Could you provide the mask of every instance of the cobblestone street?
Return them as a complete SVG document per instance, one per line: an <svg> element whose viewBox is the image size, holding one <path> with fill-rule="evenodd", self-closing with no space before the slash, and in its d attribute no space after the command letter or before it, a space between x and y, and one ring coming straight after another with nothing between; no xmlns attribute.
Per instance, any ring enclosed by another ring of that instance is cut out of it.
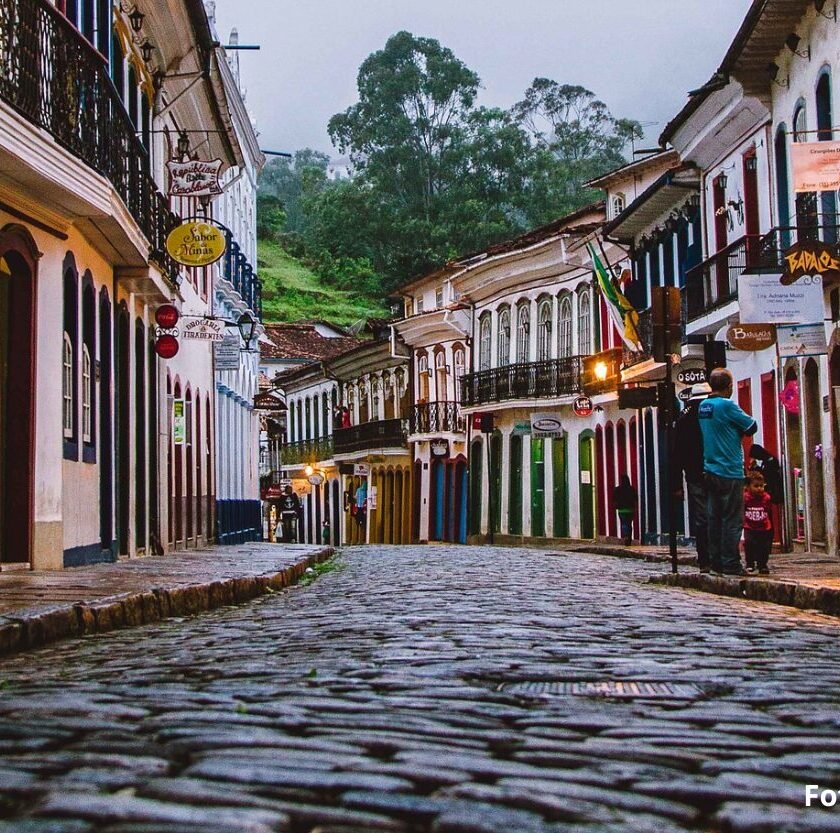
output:
<svg viewBox="0 0 840 833"><path fill-rule="evenodd" d="M646 584L661 566L588 555L521 550L429 547L345 549L335 569L306 587L297 587L243 606L69 642L7 659L0 664L0 818L0 831L81 831L204 833L407 831L530 833L534 831L809 831L840 831L840 809L804 808L805 784L840 787L840 662L836 648L840 625L828 617Z"/></svg>

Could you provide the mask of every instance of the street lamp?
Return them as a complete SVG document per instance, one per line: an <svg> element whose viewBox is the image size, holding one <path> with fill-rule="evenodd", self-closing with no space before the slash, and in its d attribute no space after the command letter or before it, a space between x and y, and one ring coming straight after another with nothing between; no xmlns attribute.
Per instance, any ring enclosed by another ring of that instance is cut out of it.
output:
<svg viewBox="0 0 840 833"><path fill-rule="evenodd" d="M600 361L595 364L594 369L594 374L597 380L603 382L607 379L608 373L608 368L606 362Z"/></svg>
<svg viewBox="0 0 840 833"><path fill-rule="evenodd" d="M245 343L245 351L250 350L250 343L253 338L257 323L249 313L245 312L240 317L237 322L241 337Z"/></svg>
<svg viewBox="0 0 840 833"><path fill-rule="evenodd" d="M304 469L304 474L305 472L306 477L310 477L314 474L315 470L313 466L311 465L307 465Z"/></svg>

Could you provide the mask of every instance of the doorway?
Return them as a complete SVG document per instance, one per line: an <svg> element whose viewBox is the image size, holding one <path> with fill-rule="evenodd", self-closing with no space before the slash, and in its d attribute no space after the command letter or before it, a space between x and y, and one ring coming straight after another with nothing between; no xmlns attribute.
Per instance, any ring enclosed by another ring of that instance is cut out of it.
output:
<svg viewBox="0 0 840 833"><path fill-rule="evenodd" d="M594 466L594 435L590 430L582 433L579 439L579 464L580 536L584 539L595 539L595 489Z"/></svg>

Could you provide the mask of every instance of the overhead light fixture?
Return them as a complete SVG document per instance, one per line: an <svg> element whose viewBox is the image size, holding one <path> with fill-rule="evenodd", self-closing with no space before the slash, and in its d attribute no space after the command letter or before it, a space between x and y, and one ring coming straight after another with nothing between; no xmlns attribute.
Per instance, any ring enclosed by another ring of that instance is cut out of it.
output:
<svg viewBox="0 0 840 833"><path fill-rule="evenodd" d="M777 64L772 62L768 64L767 69L768 74L772 82L784 87L789 87L789 79L785 79L783 82L778 80L778 77L780 70Z"/></svg>
<svg viewBox="0 0 840 833"><path fill-rule="evenodd" d="M180 131L177 142L177 152L179 160L182 160L189 155L190 147L189 135L184 131Z"/></svg>
<svg viewBox="0 0 840 833"><path fill-rule="evenodd" d="M837 20L836 2L832 3L830 15L823 10L826 5L826 0L815 0L814 5L818 14L826 18L826 19Z"/></svg>
<svg viewBox="0 0 840 833"><path fill-rule="evenodd" d="M810 59L811 56L810 45L805 52L799 50L799 46L801 42L801 38L794 33L788 35L785 41L785 45L791 52L800 57Z"/></svg>
<svg viewBox="0 0 840 833"><path fill-rule="evenodd" d="M141 54L145 63L149 62L155 49L155 48L147 38L140 47Z"/></svg>
<svg viewBox="0 0 840 833"><path fill-rule="evenodd" d="M744 167L746 171L751 172L755 172L757 169L757 157L754 153L744 157Z"/></svg>
<svg viewBox="0 0 840 833"><path fill-rule="evenodd" d="M725 172L722 172L715 181L717 186L722 190L726 189L728 182L728 178Z"/></svg>
<svg viewBox="0 0 840 833"><path fill-rule="evenodd" d="M241 337L245 343L245 351L250 350L250 344L253 338L257 323L253 317L247 311L240 316L237 322Z"/></svg>
<svg viewBox="0 0 840 833"><path fill-rule="evenodd" d="M594 374L597 380L602 382L606 380L608 375L608 367L606 363L602 361L598 361L594 367Z"/></svg>
<svg viewBox="0 0 840 833"><path fill-rule="evenodd" d="M141 12L135 5L132 12L128 16L131 28L135 33L139 33L141 31L145 17L145 14Z"/></svg>

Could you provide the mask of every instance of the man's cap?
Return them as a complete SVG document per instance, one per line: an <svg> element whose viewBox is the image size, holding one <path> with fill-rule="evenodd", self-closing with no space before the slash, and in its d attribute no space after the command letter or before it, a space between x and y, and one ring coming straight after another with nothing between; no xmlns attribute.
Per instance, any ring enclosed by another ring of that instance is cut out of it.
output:
<svg viewBox="0 0 840 833"><path fill-rule="evenodd" d="M710 385L706 382L694 384L691 388L689 400L700 399L708 397L712 392Z"/></svg>

